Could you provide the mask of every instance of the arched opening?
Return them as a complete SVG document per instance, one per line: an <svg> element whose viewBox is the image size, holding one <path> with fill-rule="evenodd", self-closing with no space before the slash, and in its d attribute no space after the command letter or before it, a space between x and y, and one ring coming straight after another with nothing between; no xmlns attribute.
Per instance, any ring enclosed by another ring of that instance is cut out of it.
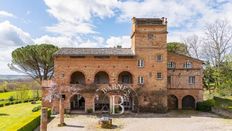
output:
<svg viewBox="0 0 232 131"><path fill-rule="evenodd" d="M80 110L84 111L85 109L85 101L84 97L79 94L77 94L73 95L70 99L70 102L71 110Z"/></svg>
<svg viewBox="0 0 232 131"><path fill-rule="evenodd" d="M193 97L189 95L188 95L184 97L183 96L182 103L182 109L195 109L195 101L194 97Z"/></svg>
<svg viewBox="0 0 232 131"><path fill-rule="evenodd" d="M110 101L108 96L104 94L99 94L95 96L94 103L95 107L94 105L95 109L95 111L98 112L104 113L108 113L110 109Z"/></svg>
<svg viewBox="0 0 232 131"><path fill-rule="evenodd" d="M70 84L85 84L85 77L83 73L78 71L74 72L71 76L71 79Z"/></svg>
<svg viewBox="0 0 232 131"><path fill-rule="evenodd" d="M97 84L108 84L109 82L109 77L107 73L103 71L98 72L95 76L94 83Z"/></svg>
<svg viewBox="0 0 232 131"><path fill-rule="evenodd" d="M168 108L169 110L173 110L178 109L178 98L174 95L169 95L168 98Z"/></svg>
<svg viewBox="0 0 232 131"><path fill-rule="evenodd" d="M121 84L132 84L133 82L132 78L132 74L131 73L127 71L124 71L120 73L118 77L118 83Z"/></svg>

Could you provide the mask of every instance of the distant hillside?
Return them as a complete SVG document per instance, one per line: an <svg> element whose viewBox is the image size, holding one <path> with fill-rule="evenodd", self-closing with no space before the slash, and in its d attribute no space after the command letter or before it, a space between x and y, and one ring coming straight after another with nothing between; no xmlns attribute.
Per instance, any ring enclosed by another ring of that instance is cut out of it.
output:
<svg viewBox="0 0 232 131"><path fill-rule="evenodd" d="M0 75L0 81L29 81L33 79L29 76L25 75Z"/></svg>

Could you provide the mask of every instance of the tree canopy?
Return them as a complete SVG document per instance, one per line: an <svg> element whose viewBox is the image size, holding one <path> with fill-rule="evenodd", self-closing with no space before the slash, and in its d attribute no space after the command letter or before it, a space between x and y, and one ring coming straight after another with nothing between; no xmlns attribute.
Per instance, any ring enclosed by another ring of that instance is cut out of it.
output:
<svg viewBox="0 0 232 131"><path fill-rule="evenodd" d="M27 46L15 49L12 53L12 62L9 64L8 65L10 68L11 69L21 73L24 73L30 76L34 79L41 83L42 80L47 80L52 78L54 72L53 70L54 68L53 55L58 49L59 48L55 46L50 44L41 44L39 45L27 45Z"/></svg>
<svg viewBox="0 0 232 131"><path fill-rule="evenodd" d="M176 53L180 54L189 55L189 54L188 50L187 45L183 44L185 43L175 42L170 42L168 43L167 44L167 51L169 52Z"/></svg>

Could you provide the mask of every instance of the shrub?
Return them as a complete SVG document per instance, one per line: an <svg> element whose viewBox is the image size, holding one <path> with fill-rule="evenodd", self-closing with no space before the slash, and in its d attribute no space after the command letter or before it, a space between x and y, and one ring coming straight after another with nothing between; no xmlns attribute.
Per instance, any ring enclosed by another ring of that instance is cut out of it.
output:
<svg viewBox="0 0 232 131"><path fill-rule="evenodd" d="M33 108L32 111L33 112L35 112L41 109L41 106L37 106Z"/></svg>
<svg viewBox="0 0 232 131"><path fill-rule="evenodd" d="M14 101L14 97L12 96L11 96L7 99L10 101Z"/></svg>
<svg viewBox="0 0 232 131"><path fill-rule="evenodd" d="M215 106L215 102L214 99L210 99L205 101L199 102L197 102L197 108L196 109L200 111L206 112L210 112L212 107Z"/></svg>
<svg viewBox="0 0 232 131"><path fill-rule="evenodd" d="M88 110L87 108L87 113L92 113L93 111L92 107L91 109L90 107Z"/></svg>
<svg viewBox="0 0 232 131"><path fill-rule="evenodd" d="M3 107L4 105L5 104L0 104L0 107Z"/></svg>
<svg viewBox="0 0 232 131"><path fill-rule="evenodd" d="M33 112L35 112L41 109L41 106L37 106L33 108L32 111Z"/></svg>
<svg viewBox="0 0 232 131"><path fill-rule="evenodd" d="M223 108L228 108L226 107L232 106L232 100L224 98L216 97L214 97L215 102L215 106Z"/></svg>
<svg viewBox="0 0 232 131"><path fill-rule="evenodd" d="M38 116L28 123L19 129L17 130L20 131L32 131L39 126L40 122L40 115Z"/></svg>
<svg viewBox="0 0 232 131"><path fill-rule="evenodd" d="M9 102L5 103L5 106L7 106L11 104L12 103Z"/></svg>

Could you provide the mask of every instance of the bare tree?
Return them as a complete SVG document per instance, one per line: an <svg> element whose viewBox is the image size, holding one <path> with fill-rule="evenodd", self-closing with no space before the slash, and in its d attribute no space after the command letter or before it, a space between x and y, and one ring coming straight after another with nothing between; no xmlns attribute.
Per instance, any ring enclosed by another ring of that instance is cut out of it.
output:
<svg viewBox="0 0 232 131"><path fill-rule="evenodd" d="M228 22L225 20L217 20L213 23L209 24L206 25L205 32L204 43L203 48L204 56L205 58L210 61L210 63L217 67L221 65L225 58L226 54L227 54L231 51L232 29Z"/></svg>
<svg viewBox="0 0 232 131"><path fill-rule="evenodd" d="M194 35L188 37L184 39L184 44L187 45L189 55L191 56L199 59L200 57L200 48L201 42L198 36L194 34Z"/></svg>

